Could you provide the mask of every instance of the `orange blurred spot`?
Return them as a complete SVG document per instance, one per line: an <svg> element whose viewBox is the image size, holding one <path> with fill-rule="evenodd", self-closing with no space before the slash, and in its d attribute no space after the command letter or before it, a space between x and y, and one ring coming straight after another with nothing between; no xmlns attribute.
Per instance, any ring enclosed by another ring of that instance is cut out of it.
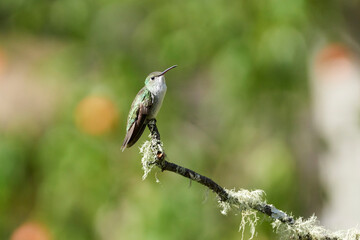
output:
<svg viewBox="0 0 360 240"><path fill-rule="evenodd" d="M86 133L93 135L101 135L110 131L116 125L117 119L117 113L116 108L112 101L105 97L95 96L90 96L83 99L77 106L75 115L76 119L77 126Z"/></svg>
<svg viewBox="0 0 360 240"><path fill-rule="evenodd" d="M348 49L344 46L338 43L333 43L335 44L331 44L322 49L317 55L317 59L316 60L317 64L322 65L333 62L334 61L342 59L347 59L351 58L351 54Z"/></svg>
<svg viewBox="0 0 360 240"><path fill-rule="evenodd" d="M333 77L337 74L343 75L350 72L354 69L354 65L355 57L352 53L350 49L343 45L338 43L334 43L326 46L317 53L315 60L315 72L318 76L317 79L333 82L334 81L344 80L347 78L339 77Z"/></svg>
<svg viewBox="0 0 360 240"><path fill-rule="evenodd" d="M46 227L38 223L32 222L27 222L18 227L13 233L11 237L11 240L50 240L51 238L50 234Z"/></svg>

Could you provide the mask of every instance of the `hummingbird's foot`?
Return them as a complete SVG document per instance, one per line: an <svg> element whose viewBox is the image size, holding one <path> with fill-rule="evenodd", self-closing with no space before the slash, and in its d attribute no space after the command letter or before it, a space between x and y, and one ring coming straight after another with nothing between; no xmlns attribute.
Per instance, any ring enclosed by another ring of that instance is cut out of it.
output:
<svg viewBox="0 0 360 240"><path fill-rule="evenodd" d="M156 154L157 159L153 161L149 162L148 163L149 167L150 166L154 164L159 164L163 161L165 157L165 153L158 151L157 156Z"/></svg>

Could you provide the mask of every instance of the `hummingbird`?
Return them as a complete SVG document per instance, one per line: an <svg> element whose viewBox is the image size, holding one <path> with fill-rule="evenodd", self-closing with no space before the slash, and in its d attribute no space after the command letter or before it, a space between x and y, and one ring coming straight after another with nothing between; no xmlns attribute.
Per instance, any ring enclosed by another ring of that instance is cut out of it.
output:
<svg viewBox="0 0 360 240"><path fill-rule="evenodd" d="M127 121L126 133L121 149L123 151L131 146L136 143L141 136L149 120L154 119L159 111L161 107L167 88L164 74L178 65L174 65L161 72L153 72L149 74L145 80L145 85L137 94L135 98L132 103L129 113Z"/></svg>

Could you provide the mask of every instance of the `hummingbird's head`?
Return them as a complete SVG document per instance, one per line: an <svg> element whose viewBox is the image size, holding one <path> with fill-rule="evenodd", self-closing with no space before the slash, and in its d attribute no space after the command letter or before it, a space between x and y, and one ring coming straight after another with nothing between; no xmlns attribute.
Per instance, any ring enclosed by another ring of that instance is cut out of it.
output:
<svg viewBox="0 0 360 240"><path fill-rule="evenodd" d="M166 87L164 74L168 71L178 66L176 65L173 66L169 68L168 68L162 72L153 72L148 75L145 81L145 86L152 92L160 91L160 88L165 87Z"/></svg>

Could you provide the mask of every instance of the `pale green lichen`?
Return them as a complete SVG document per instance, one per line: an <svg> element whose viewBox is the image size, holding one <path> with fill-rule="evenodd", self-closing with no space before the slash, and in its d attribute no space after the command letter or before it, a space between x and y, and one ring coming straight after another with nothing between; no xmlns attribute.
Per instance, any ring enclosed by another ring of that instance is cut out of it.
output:
<svg viewBox="0 0 360 240"><path fill-rule="evenodd" d="M157 175L158 172L155 172L155 177L156 183L160 183L160 181Z"/></svg>
<svg viewBox="0 0 360 240"><path fill-rule="evenodd" d="M248 190L242 189L238 191L225 189L229 196L229 198L227 201L223 201L219 200L219 204L222 209L221 213L225 215L232 209L236 209L241 212L241 221L239 229L242 233L242 240L244 237L244 232L247 224L250 228L250 233L251 235L249 239L253 239L254 236L256 236L256 226L259 219L257 216L257 211L253 209L253 206L263 203L264 192L261 190L250 191Z"/></svg>
<svg viewBox="0 0 360 240"><path fill-rule="evenodd" d="M257 190L251 191L243 189L241 189L238 191L225 189L229 196L229 199L226 201L219 201L219 204L222 209L221 213L225 215L227 214L227 212L233 208L235 208L241 211L244 210L248 210L252 209L253 206L263 203L264 192L261 190Z"/></svg>
<svg viewBox="0 0 360 240"><path fill-rule="evenodd" d="M257 235L256 228L257 223L259 219L255 210L243 210L241 213L241 222L239 228L239 233L241 230L242 235L242 239L244 239L244 234L247 224L250 228L250 233L251 235L249 239L253 239L253 237Z"/></svg>
<svg viewBox="0 0 360 240"><path fill-rule="evenodd" d="M142 155L141 164L142 162L142 169L144 170L144 174L143 174L142 178L144 181L154 166L154 164L150 164L155 160L155 156L152 151L151 147L151 143L150 141L146 141L140 148L140 152Z"/></svg>
<svg viewBox="0 0 360 240"><path fill-rule="evenodd" d="M316 216L312 215L309 219L305 220L301 218L296 219L294 225L285 224L278 220L272 223L273 229L280 235L280 239L300 239L300 237L304 238L310 236L313 240L330 239L353 240L360 240L360 231L357 229L352 229L332 232L319 225L319 221L318 221Z"/></svg>
<svg viewBox="0 0 360 240"><path fill-rule="evenodd" d="M163 152L163 145L161 141L152 138L149 142L149 140L144 142L144 143L140 148L140 152L142 155L142 160L141 158L142 166L143 171L144 169L144 174L141 179L145 180L148 175L151 171L154 166L157 159L157 153L159 152ZM151 134L149 137L151 138Z"/></svg>
<svg viewBox="0 0 360 240"><path fill-rule="evenodd" d="M285 223L275 218L278 218L287 214L275 208L270 211L274 212L271 217L275 219L272 225L274 231L279 234L280 239L304 239L323 240L327 239L356 240L360 240L360 233L359 229L353 229L333 232L324 228L320 225L315 215L306 220L299 218L290 223ZM239 231L242 231L242 240L244 237L244 231L247 224L250 228L250 240L256 235L256 225L259 219L257 216L256 206L261 206L266 205L272 207L274 206L265 203L264 197L265 193L261 190L250 191L242 189L238 191L225 189L229 196L228 201L223 201L219 200L219 204L222 209L221 213L226 215L230 210L235 209L241 212L241 221Z"/></svg>

